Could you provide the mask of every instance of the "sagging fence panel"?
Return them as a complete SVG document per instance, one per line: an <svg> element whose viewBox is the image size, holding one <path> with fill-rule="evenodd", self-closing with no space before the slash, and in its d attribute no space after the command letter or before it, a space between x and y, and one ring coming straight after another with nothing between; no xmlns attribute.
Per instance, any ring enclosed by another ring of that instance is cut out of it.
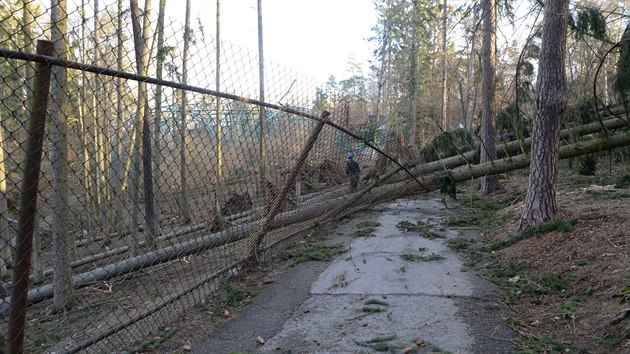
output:
<svg viewBox="0 0 630 354"><path fill-rule="evenodd" d="M259 80L259 57L252 52L210 36L194 21L170 20L161 7L152 12L115 1L74 2L57 1L48 9L37 1L11 0L0 6L0 282L0 333L25 331L24 344L12 333L8 340L28 352L56 351L60 352L129 350L155 330L211 294L239 269L239 265L280 241L325 220L326 214L348 196L345 156L351 152L367 174L380 158L370 146L387 150L400 157L403 148L399 137L380 127L360 99L325 89L325 85L271 61L265 61L264 83ZM39 109L44 115L41 166L33 171L29 145L36 138L28 128ZM25 223L20 217L20 203L27 203L26 191L34 186L38 205L32 221L32 236L24 237ZM38 66L52 70L49 97L36 102ZM28 275L13 280L16 269L27 257L31 262ZM35 52L36 42L50 39L55 50L51 53ZM24 329L10 313L12 305L27 315ZM39 173L38 185L30 181L29 171ZM265 101L259 99L260 84L265 87ZM32 252L31 258L19 250L26 245Z"/></svg>

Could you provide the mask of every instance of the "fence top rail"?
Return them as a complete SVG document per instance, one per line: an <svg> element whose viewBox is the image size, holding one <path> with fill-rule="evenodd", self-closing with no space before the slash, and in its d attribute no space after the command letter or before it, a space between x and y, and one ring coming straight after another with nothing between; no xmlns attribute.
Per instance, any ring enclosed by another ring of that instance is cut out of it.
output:
<svg viewBox="0 0 630 354"><path fill-rule="evenodd" d="M204 94L232 100L264 107L288 113L319 121L326 120L320 116L287 106L270 103L254 99L218 91L162 79L160 79L93 65L81 63L60 58L37 54L0 48L0 56L9 59L14 59L40 63L68 68L108 76L152 84Z"/></svg>
<svg viewBox="0 0 630 354"><path fill-rule="evenodd" d="M89 72L97 74L115 77L169 87L213 96L255 105L280 111L318 121L322 121L326 124L362 142L367 146L384 156L403 170L419 185L425 190L428 190L407 168L394 158L386 153L382 150L365 139L345 128L329 120L326 110L319 116L283 105L274 104L258 100L199 87L127 72L66 60L61 58L0 48L0 57L41 63Z"/></svg>

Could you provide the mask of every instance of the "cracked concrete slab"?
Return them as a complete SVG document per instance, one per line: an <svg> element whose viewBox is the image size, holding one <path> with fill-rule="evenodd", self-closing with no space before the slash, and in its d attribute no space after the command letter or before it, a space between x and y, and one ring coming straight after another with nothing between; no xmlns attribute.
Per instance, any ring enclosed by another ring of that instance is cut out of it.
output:
<svg viewBox="0 0 630 354"><path fill-rule="evenodd" d="M437 199L410 199L385 203L352 218L350 222L337 228L337 237L329 242L344 242L350 250L325 266L319 263L305 272L304 266L294 268L286 279L305 279L293 273L301 269L312 280L306 284L302 280L300 286L308 287L308 295L304 296L304 291L292 293L286 285L269 289L275 296L265 298L264 302L275 302L292 309L291 315L280 311L266 311L265 316L276 320L272 329L263 321L259 322L268 338L265 346L256 346L252 336L241 340L238 349L244 351L299 353L352 353L384 351L401 352L405 348L415 348L418 353L439 351L454 353L513 353L512 340L517 336L502 322L507 310L501 303L495 287L471 272L462 271L462 255L448 248L445 241L454 237L474 237L474 231L467 230L465 236L460 235L462 231L445 228L441 223L450 211ZM444 238L429 239L422 234L428 230L404 231L395 226L402 221L415 222L421 221ZM230 327L230 338L238 338L239 326L251 329L261 315L253 313L247 316L237 316ZM366 221L370 221L375 229L370 237L353 237L354 231ZM196 352L218 352L211 346L197 348ZM421 261L432 254L444 258L428 261ZM219 339L224 334L220 329L211 336ZM267 304L257 311L273 309L273 305ZM413 343L417 340L423 340L422 347ZM319 268L317 274L313 273L314 268Z"/></svg>

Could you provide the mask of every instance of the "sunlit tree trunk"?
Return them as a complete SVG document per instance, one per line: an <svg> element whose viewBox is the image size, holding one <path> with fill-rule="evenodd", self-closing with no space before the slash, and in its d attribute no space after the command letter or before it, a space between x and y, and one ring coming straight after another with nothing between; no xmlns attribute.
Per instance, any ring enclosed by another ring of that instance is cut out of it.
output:
<svg viewBox="0 0 630 354"><path fill-rule="evenodd" d="M417 99L416 95L417 91L418 61L418 41L419 37L418 7L417 1L413 1L413 5L412 9L413 13L412 17L413 21L412 25L413 37L411 47L411 58L409 74L409 91L410 113L409 145L414 152L416 150L417 124Z"/></svg>
<svg viewBox="0 0 630 354"><path fill-rule="evenodd" d="M94 169L95 174L94 181L94 195L96 224L99 225L99 221L101 214L101 198L102 194L100 190L101 181L100 176L99 153L100 151L98 135L99 127L99 119L100 115L99 108L100 105L99 100L101 98L100 87L100 79L98 75L94 75L93 89L91 97L92 123L91 129L93 149ZM92 60L95 65L99 65L100 58L99 57L100 52L99 45L100 22L98 19L100 9L99 8L99 0L94 0L93 5L94 12L93 25L93 56Z"/></svg>
<svg viewBox="0 0 630 354"><path fill-rule="evenodd" d="M187 119L188 111L187 92L183 89L181 92L181 102L180 145L180 184L181 190L180 201L180 205L183 221L186 225L191 222L187 177L187 161L186 157L187 143ZM189 54L191 5L190 0L186 0L186 14L184 38L183 66L182 69L182 83L186 86L188 78L188 60Z"/></svg>
<svg viewBox="0 0 630 354"><path fill-rule="evenodd" d="M161 210L159 201L162 200L161 182L161 168L160 166L162 162L161 143L162 138L161 134L162 116L162 99L163 87L157 84L155 95L155 105L153 125L153 145L154 149L153 158L153 176L155 201L155 211L156 219L159 220L161 214ZM160 0L158 7L158 18L157 41L156 75L159 80L163 80L163 69L166 52L164 54L164 20L166 0ZM159 221L156 225L158 235L159 233Z"/></svg>
<svg viewBox="0 0 630 354"><path fill-rule="evenodd" d="M266 148L265 144L266 124L265 108L260 105L259 109L259 176L260 174L259 187L260 191L259 196L264 201L265 193L265 188L264 188L266 177ZM263 34L262 4L262 0L257 0L258 24L258 38L259 60L259 100L263 102L265 101L265 91L264 68Z"/></svg>
<svg viewBox="0 0 630 354"><path fill-rule="evenodd" d="M143 172L144 180L144 192L146 232L147 243L150 248L155 247L156 237L155 216L153 212L152 176L151 167L151 150L150 131L146 115L147 111L147 82L139 82L136 115L135 134L135 140L133 145L131 173L132 173L131 183L132 233L138 241L140 205L139 194L141 172ZM140 12L138 7L137 0L130 0L136 64L136 69L139 75L146 76L148 64L148 49L150 25L151 0L145 0L142 26L140 22ZM144 156L141 162L140 155ZM142 164L144 168L140 169Z"/></svg>
<svg viewBox="0 0 630 354"><path fill-rule="evenodd" d="M542 31L542 39L536 88L536 110L534 118L532 137L531 163L528 188L523 211L520 219L519 230L523 230L546 222L553 218L557 212L556 195L556 186L558 165L559 135L562 118L565 112L567 99L567 90L565 70L565 61L569 0L546 0L544 6L545 12Z"/></svg>
<svg viewBox="0 0 630 354"><path fill-rule="evenodd" d="M441 108L440 112L441 120L441 125L443 130L447 131L448 129L446 110L447 106L447 96L446 75L447 71L446 64L447 36L447 0L444 0L443 3L442 26L442 53L441 92Z"/></svg>
<svg viewBox="0 0 630 354"><path fill-rule="evenodd" d="M71 308L76 301L74 288L72 284L72 273L70 265L71 259L71 245L73 241L70 236L68 228L68 184L67 177L68 173L67 120L66 112L67 94L67 76L66 69L62 67L52 67L50 111L51 121L51 133L52 149L51 153L52 169L52 186L53 192L51 198L53 252L54 256L54 299L51 309L53 313ZM54 44L56 55L62 58L66 58L68 49L66 36L67 26L66 0L51 0L51 40Z"/></svg>
<svg viewBox="0 0 630 354"><path fill-rule="evenodd" d="M496 159L496 151L495 142L496 138L495 127L496 108L495 103L496 81L496 29L497 9L495 0L483 0L483 29L482 62L483 69L482 124L481 137L482 143L480 157L481 164ZM486 195L498 189L499 183L497 175L489 175L481 178L481 194Z"/></svg>
<svg viewBox="0 0 630 354"><path fill-rule="evenodd" d="M89 128L86 116L87 106L87 95L86 91L88 83L86 72L81 72L82 83L80 93L80 98L78 114L79 114L79 122L81 131L82 153L81 157L82 161L83 173L82 178L83 188L85 195L85 204L89 210L93 205L93 192L90 173L90 162L89 141ZM86 31L87 20L85 10L86 5L84 0L83 0L81 6L81 60L87 63L87 55L86 51L87 39L87 29ZM91 241L92 237L91 230L85 234L87 241ZM86 219L88 231L91 227L91 218Z"/></svg>
<svg viewBox="0 0 630 354"><path fill-rule="evenodd" d="M13 233L9 228L7 197L6 169L4 145L5 145L4 136L4 127L2 123L4 119L2 116L3 111L0 109L0 276L7 274L7 266L11 263L11 259L13 255L11 242L11 238Z"/></svg>
<svg viewBox="0 0 630 354"><path fill-rule="evenodd" d="M221 206L223 199L222 182L223 184L223 158L222 143L221 106L221 98L216 96L216 123L217 159L216 170L215 193L215 206L220 226L224 226L224 221L222 213ZM220 63L221 59L221 47L220 24L220 0L216 0L216 91L220 93L221 85L221 67Z"/></svg>
<svg viewBox="0 0 630 354"><path fill-rule="evenodd" d="M96 176L95 179L96 192L95 190L96 204L96 211L101 233L106 235L110 232L108 227L109 221L108 215L109 209L107 204L108 196L108 189L105 172L105 160L104 132L107 126L103 105L107 103L103 101L104 93L104 89L101 76L95 75L94 91L92 96L93 108L93 127L95 167ZM94 0L94 65L100 65L101 55L99 46L101 27L99 17L99 0Z"/></svg>
<svg viewBox="0 0 630 354"><path fill-rule="evenodd" d="M471 102L473 99L474 68L475 54L476 41L476 37L478 26L478 11L473 10L474 15L473 18L473 22L474 26L471 38L470 48L470 52L468 60L467 74L466 91L464 110L464 124L465 128L468 132L472 132L472 123L474 112L474 108L471 107Z"/></svg>
<svg viewBox="0 0 630 354"><path fill-rule="evenodd" d="M377 86L376 101L374 109L374 115L375 117L370 128L372 137L374 137L377 133L379 125L379 119L381 115L383 115L385 103L385 92L386 80L385 78L386 68L388 64L386 61L389 48L390 18L386 15L383 18L383 26L381 35L380 62L380 66L377 73ZM384 168L386 160L380 155L377 163L378 169ZM390 7L391 1L388 0L387 7ZM385 124L386 130L386 134L388 134L387 124ZM388 144L388 139L385 139L386 144ZM298 198L301 194L297 194ZM387 150L388 146L385 147Z"/></svg>
<svg viewBox="0 0 630 354"><path fill-rule="evenodd" d="M114 208L113 231L117 233L123 232L124 228L124 219L123 212L124 208L122 178L123 156L123 101L123 82L119 77L116 81L116 134L115 157L112 164L114 183L112 187L112 196L114 204ZM123 0L118 0L117 5L117 70L122 71L123 47Z"/></svg>

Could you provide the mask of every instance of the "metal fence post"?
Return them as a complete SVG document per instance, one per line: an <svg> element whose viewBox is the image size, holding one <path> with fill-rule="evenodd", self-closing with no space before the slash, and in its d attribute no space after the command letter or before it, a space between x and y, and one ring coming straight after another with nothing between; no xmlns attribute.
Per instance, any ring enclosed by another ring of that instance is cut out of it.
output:
<svg viewBox="0 0 630 354"><path fill-rule="evenodd" d="M26 309L28 305L28 294L31 263L32 241L37 198L39 182L42 151L50 83L51 71L51 65L44 63L38 63L35 68L35 75L33 85L33 96L31 102L31 110L32 114L28 131L28 139L26 145L26 160L24 164L24 176L22 182L18 221L17 239L15 257L15 266L13 274L13 282L14 286L11 296L11 305L7 340L9 353L22 353L23 349L26 317ZM54 54L53 42L40 40L37 43L37 54L50 56Z"/></svg>
<svg viewBox="0 0 630 354"><path fill-rule="evenodd" d="M302 168L319 135L328 119L330 112L324 111L321 115L321 119L312 131L299 155L298 160L292 170L282 190L276 196L272 203L267 210L264 217L259 226L252 236L253 244L251 251L252 255L257 259L259 248L268 230L269 225L281 209L284 201Z"/></svg>

